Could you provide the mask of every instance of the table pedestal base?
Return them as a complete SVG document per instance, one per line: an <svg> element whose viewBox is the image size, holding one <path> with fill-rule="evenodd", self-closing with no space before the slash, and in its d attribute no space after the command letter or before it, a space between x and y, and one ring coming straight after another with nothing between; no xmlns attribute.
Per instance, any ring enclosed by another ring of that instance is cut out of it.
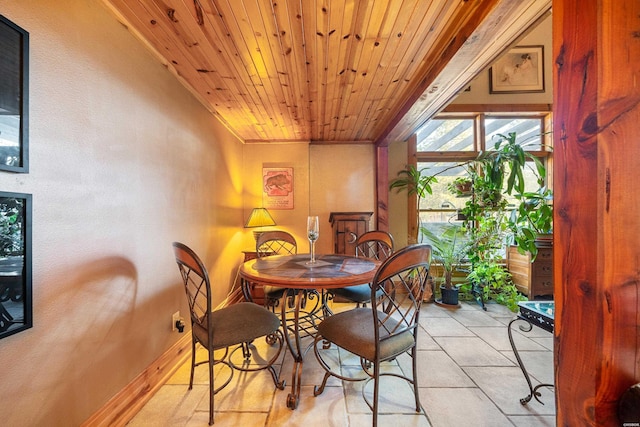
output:
<svg viewBox="0 0 640 427"><path fill-rule="evenodd" d="M286 342L293 358L293 368L291 382L291 390L287 399L287 407L293 410L297 408L300 398L301 382L304 358L306 354L313 345L313 341L304 347L301 338L315 335L318 323L328 314L324 293L320 293L312 289L291 289L283 295L280 302L281 310L281 321Z"/></svg>
<svg viewBox="0 0 640 427"><path fill-rule="evenodd" d="M275 255L248 260L241 265L239 271L244 297L251 302L251 287L255 285L284 288L283 295L280 300L281 323L287 345L293 357L293 368L290 394L287 400L287 407L295 409L299 402L304 357L313 344L313 338L309 345L303 345L302 338L316 335L318 324L331 313L327 303L331 296L329 289L365 284L372 281L381 262L365 257L356 257L339 254L326 254L318 256L315 264L311 267L306 264L309 260L309 254L281 255Z"/></svg>

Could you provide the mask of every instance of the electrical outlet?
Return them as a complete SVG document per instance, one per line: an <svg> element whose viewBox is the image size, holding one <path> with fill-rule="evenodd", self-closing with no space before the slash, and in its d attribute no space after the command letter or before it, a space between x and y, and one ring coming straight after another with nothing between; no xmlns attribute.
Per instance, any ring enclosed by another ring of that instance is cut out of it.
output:
<svg viewBox="0 0 640 427"><path fill-rule="evenodd" d="M175 331L177 330L176 326L176 322L180 320L181 316L179 311L178 311L174 313L173 312L171 324L172 329L170 330Z"/></svg>

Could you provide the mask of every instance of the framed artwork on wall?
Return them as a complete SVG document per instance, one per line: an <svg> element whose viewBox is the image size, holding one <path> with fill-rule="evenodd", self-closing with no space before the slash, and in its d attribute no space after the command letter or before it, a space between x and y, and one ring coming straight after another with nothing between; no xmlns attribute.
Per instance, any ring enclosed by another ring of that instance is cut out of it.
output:
<svg viewBox="0 0 640 427"><path fill-rule="evenodd" d="M31 247L32 235L32 194L0 192L0 339L32 327L32 251Z"/></svg>
<svg viewBox="0 0 640 427"><path fill-rule="evenodd" d="M29 165L28 160L28 68L29 36L27 32L4 17L0 14L0 153L0 170L22 173L27 173Z"/></svg>
<svg viewBox="0 0 640 427"><path fill-rule="evenodd" d="M262 174L263 198L263 204L266 209L279 209L283 210L294 209L293 172L293 167L274 168L268 167L263 167Z"/></svg>
<svg viewBox="0 0 640 427"><path fill-rule="evenodd" d="M543 45L538 46L519 46L511 49L494 63L489 70L489 90L491 94L527 93L545 92L544 75L544 70Z"/></svg>

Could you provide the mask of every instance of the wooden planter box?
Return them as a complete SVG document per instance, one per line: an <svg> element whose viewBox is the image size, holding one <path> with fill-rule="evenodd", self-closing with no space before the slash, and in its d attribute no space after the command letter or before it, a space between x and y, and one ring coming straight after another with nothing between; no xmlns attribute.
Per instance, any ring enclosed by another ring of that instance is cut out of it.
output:
<svg viewBox="0 0 640 427"><path fill-rule="evenodd" d="M540 295L553 295L554 290L553 277L553 248L549 247L539 248L537 257L532 264L530 253L520 254L515 246L509 246L507 249L507 264L509 272L512 274L512 279L514 284L518 290L532 299Z"/></svg>

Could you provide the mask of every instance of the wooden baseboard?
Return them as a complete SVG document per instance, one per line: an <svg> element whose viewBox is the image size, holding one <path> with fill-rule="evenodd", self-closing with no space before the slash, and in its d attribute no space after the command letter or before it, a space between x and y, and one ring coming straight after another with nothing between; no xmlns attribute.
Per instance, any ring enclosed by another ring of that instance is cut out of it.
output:
<svg viewBox="0 0 640 427"><path fill-rule="evenodd" d="M110 400L99 410L83 423L81 427L114 426L122 426L126 425L185 361L190 357L191 349L191 333L186 331L184 335L170 348L157 359L122 390Z"/></svg>

